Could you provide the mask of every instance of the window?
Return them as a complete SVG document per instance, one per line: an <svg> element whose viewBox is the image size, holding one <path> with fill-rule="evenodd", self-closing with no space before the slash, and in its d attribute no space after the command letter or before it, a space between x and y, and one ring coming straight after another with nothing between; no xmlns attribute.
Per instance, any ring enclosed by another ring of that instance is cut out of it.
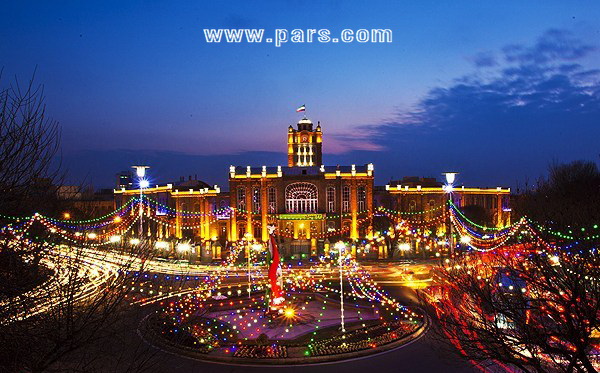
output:
<svg viewBox="0 0 600 373"><path fill-rule="evenodd" d="M433 200L429 200L426 213L425 216L426 219L429 220L433 218L435 214L434 207L435 209L435 201Z"/></svg>
<svg viewBox="0 0 600 373"><path fill-rule="evenodd" d="M327 224L327 231L330 232L337 230L335 228L335 222L333 221L328 221Z"/></svg>
<svg viewBox="0 0 600 373"><path fill-rule="evenodd" d="M285 191L286 205L286 212L291 213L315 213L317 210L317 205L318 197L317 188L314 184L302 182L294 183L287 186Z"/></svg>
<svg viewBox="0 0 600 373"><path fill-rule="evenodd" d="M245 198L246 200L245 188L241 187L239 187L237 191L237 208L240 210L245 210Z"/></svg>
<svg viewBox="0 0 600 373"><path fill-rule="evenodd" d="M276 191L274 187L270 187L268 190L268 212L273 214L277 212L276 195Z"/></svg>
<svg viewBox="0 0 600 373"><path fill-rule="evenodd" d="M415 200L411 200L409 203L409 211L411 212L415 212L416 210L416 202Z"/></svg>
<svg viewBox="0 0 600 373"><path fill-rule="evenodd" d="M366 190L364 186L360 186L357 191L358 195L358 211L361 212L366 210Z"/></svg>
<svg viewBox="0 0 600 373"><path fill-rule="evenodd" d="M346 213L347 212L349 211L350 199L350 187L348 186L344 186L342 190L342 212Z"/></svg>
<svg viewBox="0 0 600 373"><path fill-rule="evenodd" d="M503 196L502 199L501 204L502 202L502 207L503 211L510 211L510 198L506 196Z"/></svg>
<svg viewBox="0 0 600 373"><path fill-rule="evenodd" d="M253 191L253 211L258 212L260 212L261 208L261 196L260 189L258 188L254 188Z"/></svg>
<svg viewBox="0 0 600 373"><path fill-rule="evenodd" d="M333 187L328 187L326 191L326 192L327 212L332 213L336 212L335 211L335 188Z"/></svg>
<svg viewBox="0 0 600 373"><path fill-rule="evenodd" d="M157 199L158 204L156 210L156 215L167 215L169 212L167 207L168 205L167 196L165 193L162 193L158 194Z"/></svg>

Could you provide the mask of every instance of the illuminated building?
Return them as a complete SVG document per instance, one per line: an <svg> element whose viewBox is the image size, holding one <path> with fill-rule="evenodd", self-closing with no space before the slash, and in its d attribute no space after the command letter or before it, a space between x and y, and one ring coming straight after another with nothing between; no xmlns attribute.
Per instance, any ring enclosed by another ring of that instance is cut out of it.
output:
<svg viewBox="0 0 600 373"><path fill-rule="evenodd" d="M231 225L233 239L238 239L249 233L256 239L264 241L268 239L267 226L273 224L277 225L284 252L291 254L305 254L314 256L323 248L329 239L344 236L354 240L364 236L372 229L374 165L326 166L322 164L322 132L320 123L313 130L313 123L306 117L297 122L297 128L288 127L288 166L267 167L231 166L229 175L230 197L230 204L234 212Z"/></svg>
<svg viewBox="0 0 600 373"><path fill-rule="evenodd" d="M228 194L222 193L217 185L211 186L199 180L193 180L191 175L187 181L182 178L178 183L171 183L161 186L157 185L153 187L144 188L143 193L145 198L143 228L144 235L157 239L178 239L201 244L196 247L196 255L210 258L220 258L222 244L228 240L229 222L229 216L218 212L228 211ZM140 189L114 189L116 209L122 207L132 198L139 198ZM133 215L137 214L137 209L131 209L130 214ZM199 249L203 249L202 254Z"/></svg>
<svg viewBox="0 0 600 373"><path fill-rule="evenodd" d="M145 200L142 231L145 235L160 239L187 240L196 244L195 250L210 251L213 259L222 258L220 248L226 249L234 242L246 240L268 241L268 225L275 225L282 254L285 258L315 256L324 252L337 240L372 240L400 221L412 230L409 249L437 245L436 240L445 235L448 224L448 198L460 209L476 211L485 216L490 226L502 227L510 224L509 188L470 188L454 185L451 191L436 179L411 177L389 183L384 187L374 187L374 164L339 166L327 166L323 164L323 135L320 122L313 129L313 123L305 117L287 130L287 166L229 166L229 192L224 192L217 186L211 186L190 176L188 180L142 189ZM122 207L133 198L139 198L140 189L123 187L114 191L116 208ZM388 254L386 244L370 245L369 254L383 259ZM351 244L351 252L355 256L358 244ZM374 216L379 231L373 232ZM138 212L131 208L130 215L135 216Z"/></svg>
<svg viewBox="0 0 600 373"><path fill-rule="evenodd" d="M394 220L396 222L402 221L411 233L404 238L409 249L427 256L440 238L446 237L449 224L448 211L448 200L451 199L452 203L462 211L477 216L476 220L488 227L502 228L511 224L510 188L475 188L455 185L451 188L433 178L406 177L399 181L392 181L386 185L384 191L378 188L375 198L375 207L381 207L386 219Z"/></svg>
<svg viewBox="0 0 600 373"><path fill-rule="evenodd" d="M421 212L417 218L423 221L432 220L443 212L449 197L447 187L433 178L424 178L406 177L400 181L393 181L386 185L385 193L388 197L387 204L382 206L393 210L406 212L407 214ZM453 186L451 196L454 204L461 209L477 208L487 215L491 227L500 227L510 225L511 214L510 203L510 188L477 188L461 186Z"/></svg>

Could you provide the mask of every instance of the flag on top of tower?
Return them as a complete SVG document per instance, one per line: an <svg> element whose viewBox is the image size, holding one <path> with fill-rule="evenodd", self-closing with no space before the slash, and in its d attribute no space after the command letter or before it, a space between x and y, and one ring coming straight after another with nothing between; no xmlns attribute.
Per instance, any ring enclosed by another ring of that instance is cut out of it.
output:
<svg viewBox="0 0 600 373"><path fill-rule="evenodd" d="M304 104L302 105L296 109L296 112L305 112L305 106Z"/></svg>

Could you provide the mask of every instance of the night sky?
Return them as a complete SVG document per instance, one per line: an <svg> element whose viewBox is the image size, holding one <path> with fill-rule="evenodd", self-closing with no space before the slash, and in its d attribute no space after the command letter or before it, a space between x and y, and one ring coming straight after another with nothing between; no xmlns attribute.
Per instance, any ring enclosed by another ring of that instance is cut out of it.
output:
<svg viewBox="0 0 600 373"><path fill-rule="evenodd" d="M308 117L323 126L325 165L374 163L378 185L403 176L441 176L442 171L460 171L459 182L479 186L522 186L544 174L550 163L583 159L600 161L600 1L415 1L396 2L320 1L256 2L252 1L186 2L173 5L169 2L53 2L5 1L0 12L0 64L3 68L2 87L17 78L24 82L36 71L36 82L44 84L48 114L62 124L62 162L71 183L90 182L96 187L113 187L115 173L140 162L150 165L151 181L164 182L192 174L209 183L226 186L228 165L286 165L286 128L301 118L294 109L306 103ZM265 28L268 35L276 28L328 28L335 34L346 28L388 28L394 31L392 44L284 44L280 49L271 44L209 44L204 41L203 28Z"/></svg>

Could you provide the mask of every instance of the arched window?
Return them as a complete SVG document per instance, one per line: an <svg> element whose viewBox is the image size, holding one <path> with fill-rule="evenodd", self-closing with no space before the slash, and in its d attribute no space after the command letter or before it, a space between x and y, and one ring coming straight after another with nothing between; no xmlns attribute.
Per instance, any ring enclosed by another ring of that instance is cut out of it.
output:
<svg viewBox="0 0 600 373"><path fill-rule="evenodd" d="M268 190L268 212L273 214L277 212L276 195L276 191L274 187L270 187Z"/></svg>
<svg viewBox="0 0 600 373"><path fill-rule="evenodd" d="M365 211L366 207L366 190L364 186L360 186L357 191L358 197L358 211L360 212Z"/></svg>
<svg viewBox="0 0 600 373"><path fill-rule="evenodd" d="M315 213L317 210L317 204L318 198L317 187L313 184L303 182L299 182L288 185L285 190L286 202L286 212L291 213Z"/></svg>
<svg viewBox="0 0 600 373"><path fill-rule="evenodd" d="M432 219L435 215L435 210L434 212L435 206L435 201L433 200L429 200L426 210L427 210L425 214L426 219Z"/></svg>
<svg viewBox="0 0 600 373"><path fill-rule="evenodd" d="M342 189L342 212L346 213L347 212L349 211L350 203L350 187L345 185Z"/></svg>
<svg viewBox="0 0 600 373"><path fill-rule="evenodd" d="M415 200L411 200L409 204L409 211L411 212L415 212L416 210L416 205L417 205Z"/></svg>
<svg viewBox="0 0 600 373"><path fill-rule="evenodd" d="M237 191L237 208L241 210L245 210L246 203L245 198L246 200L245 188L243 187L239 187Z"/></svg>
<svg viewBox="0 0 600 373"><path fill-rule="evenodd" d="M333 221L328 221L327 224L327 228L328 232L336 231L335 230L335 222Z"/></svg>
<svg viewBox="0 0 600 373"><path fill-rule="evenodd" d="M327 208L327 212L332 213L336 212L335 211L335 188L333 187L328 187L326 191Z"/></svg>

